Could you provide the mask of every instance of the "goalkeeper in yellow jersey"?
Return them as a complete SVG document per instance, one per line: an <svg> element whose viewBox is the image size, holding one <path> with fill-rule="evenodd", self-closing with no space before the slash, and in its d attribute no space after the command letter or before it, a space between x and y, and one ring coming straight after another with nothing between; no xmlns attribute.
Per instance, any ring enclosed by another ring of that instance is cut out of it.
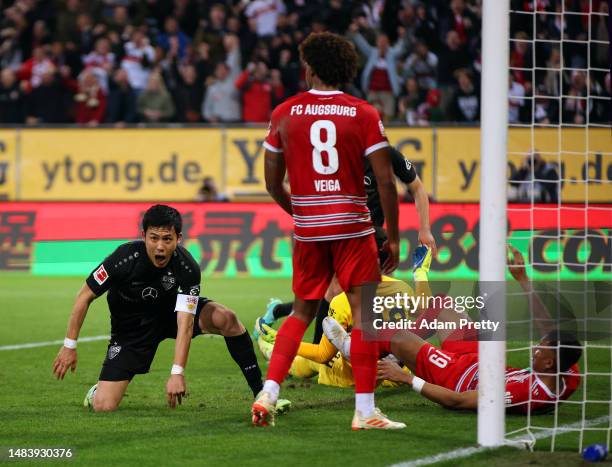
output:
<svg viewBox="0 0 612 467"><path fill-rule="evenodd" d="M300 378L311 378L318 374L318 383L338 387L349 387L354 385L351 363L343 354L342 349L338 349L330 342L328 335L333 334L335 326L339 325L347 332L351 331L353 324L353 319L349 303L345 293L341 293L331 300L328 312L328 316L323 322L323 330L324 334L318 344L302 342L288 374ZM420 257L415 256L415 274L417 294L429 295L429 288L426 281L426 277L431 261L431 250L421 246L419 252L427 251ZM276 331L264 323L263 318L257 318L256 325L259 334L257 343L265 359L269 359L273 348ZM413 290L406 282L383 275L383 282L378 285L377 296L394 296L399 293L413 295ZM394 308L383 311L384 319L391 321L406 318L405 310ZM343 353L348 356L348 352Z"/></svg>

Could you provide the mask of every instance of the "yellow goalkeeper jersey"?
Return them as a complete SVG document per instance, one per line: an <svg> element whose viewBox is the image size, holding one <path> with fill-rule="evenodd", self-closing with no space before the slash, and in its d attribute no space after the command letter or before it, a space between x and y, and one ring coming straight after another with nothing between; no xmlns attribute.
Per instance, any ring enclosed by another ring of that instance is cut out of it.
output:
<svg viewBox="0 0 612 467"><path fill-rule="evenodd" d="M319 369L318 383L332 386L347 387L353 386L354 382L351 365L324 335L319 344L300 343L297 355L320 364ZM330 304L328 315L336 320L346 331L350 332L353 326L353 317L346 293L342 293L333 298ZM394 295L398 293L413 295L413 289L404 281L383 275L383 282L378 286L377 294L381 296ZM388 310L383 314L386 320L389 314L393 314L394 310Z"/></svg>

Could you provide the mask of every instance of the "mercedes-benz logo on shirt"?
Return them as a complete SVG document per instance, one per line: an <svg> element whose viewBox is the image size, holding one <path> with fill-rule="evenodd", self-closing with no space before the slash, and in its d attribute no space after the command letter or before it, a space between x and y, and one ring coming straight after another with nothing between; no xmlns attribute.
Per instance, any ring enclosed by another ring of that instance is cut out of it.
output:
<svg viewBox="0 0 612 467"><path fill-rule="evenodd" d="M142 299L145 300L155 300L158 296L158 291L154 288L150 287L146 287L142 292Z"/></svg>

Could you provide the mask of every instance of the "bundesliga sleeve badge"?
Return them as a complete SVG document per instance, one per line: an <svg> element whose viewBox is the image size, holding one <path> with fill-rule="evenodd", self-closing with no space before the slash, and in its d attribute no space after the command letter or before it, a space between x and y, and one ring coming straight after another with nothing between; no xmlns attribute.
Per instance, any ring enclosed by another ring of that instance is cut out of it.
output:
<svg viewBox="0 0 612 467"><path fill-rule="evenodd" d="M99 285L103 285L106 280L107 280L109 276L103 265L101 265L94 273L93 275L95 280Z"/></svg>

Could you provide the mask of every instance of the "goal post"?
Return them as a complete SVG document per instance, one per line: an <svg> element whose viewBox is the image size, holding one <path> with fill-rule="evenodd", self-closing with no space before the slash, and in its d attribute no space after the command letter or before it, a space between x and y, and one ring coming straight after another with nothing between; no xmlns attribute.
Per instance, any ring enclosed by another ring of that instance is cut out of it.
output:
<svg viewBox="0 0 612 467"><path fill-rule="evenodd" d="M487 307L487 318L499 322L502 328L505 322L505 283L507 219L507 193L505 180L507 176L508 100L509 48L509 0L483 0L482 11L482 81L481 90L480 177L480 215L479 272L482 292L487 293L487 288L495 283L495 290L488 294ZM494 341L479 341L479 363L478 432L478 444L491 447L503 445L505 436L504 377L505 371L506 343L497 335Z"/></svg>

